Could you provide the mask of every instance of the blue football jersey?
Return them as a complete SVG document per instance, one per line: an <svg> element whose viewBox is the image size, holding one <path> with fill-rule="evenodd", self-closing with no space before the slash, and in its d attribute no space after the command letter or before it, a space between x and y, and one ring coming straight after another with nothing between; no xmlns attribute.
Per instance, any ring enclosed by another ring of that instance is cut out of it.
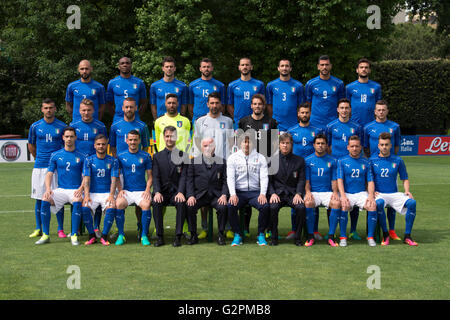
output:
<svg viewBox="0 0 450 320"><path fill-rule="evenodd" d="M338 118L327 125L326 129L326 133L328 141L328 145L332 147L332 154L335 158L339 158L343 156L348 155L347 144L348 146L348 140L352 135L356 135L363 139L362 129L360 125L350 120L347 122L341 122ZM361 146L363 143L361 140Z"/></svg>
<svg viewBox="0 0 450 320"><path fill-rule="evenodd" d="M64 145L62 138L62 134L63 130L66 126L66 124L59 120L55 118L52 123L48 123L43 119L39 120L35 122L30 126L28 138L28 143L36 146L36 157L34 165L34 168L48 168L49 163L52 153L56 151L61 149Z"/></svg>
<svg viewBox="0 0 450 320"><path fill-rule="evenodd" d="M147 97L146 89L144 81L132 75L128 78L125 78L119 75L115 78L109 81L107 88L106 95L106 102L114 102L115 108L115 112L114 116L113 123L121 119L123 119L124 115L122 108L124 99L130 97L134 98L136 102L137 107L139 108L139 103L141 99L146 99ZM139 120L139 114L137 111L135 117Z"/></svg>
<svg viewBox="0 0 450 320"><path fill-rule="evenodd" d="M391 134L392 138L391 139L392 146L391 153L394 153L394 149L396 146L400 146L400 141L401 137L400 132L400 125L390 120L386 120L385 122L381 123L382 122L373 121L366 125L363 130L364 135L363 139L364 147L366 148L370 148L370 152L371 156L379 153L378 144L379 135L383 132L387 132Z"/></svg>
<svg viewBox="0 0 450 320"><path fill-rule="evenodd" d="M383 193L393 193L398 192L397 183L397 173L401 180L407 180L408 178L406 167L403 160L399 156L391 154L389 157L381 157L377 154L369 159L374 180L375 184L375 191Z"/></svg>
<svg viewBox="0 0 450 320"><path fill-rule="evenodd" d="M119 177L119 169L118 160L111 156L107 155L102 159L98 158L96 154L93 154L86 158L83 169L83 176L90 176L90 187L89 189L90 193L109 193L113 176L114 177Z"/></svg>
<svg viewBox="0 0 450 320"><path fill-rule="evenodd" d="M69 125L75 129L77 138L76 143L76 150L83 153L87 156L95 153L94 144L95 137L99 134L103 134L107 137L107 130L105 125L101 121L93 119L93 121L88 123L81 120L76 122L73 122Z"/></svg>
<svg viewBox="0 0 450 320"><path fill-rule="evenodd" d="M291 78L290 80L284 81L279 78L268 83L266 91L267 104L273 105L273 118L277 121L280 131L286 131L290 128L298 123L297 118L297 107L305 101L303 84L301 82Z"/></svg>
<svg viewBox="0 0 450 320"><path fill-rule="evenodd" d="M167 94L172 93L176 94L178 98L178 113L182 112L181 111L181 105L185 105L188 104L188 89L187 85L183 82L179 80L175 79L170 82L166 82L163 78L151 84L150 91L150 104L157 106L157 117L163 116L166 112L165 99Z"/></svg>
<svg viewBox="0 0 450 320"><path fill-rule="evenodd" d="M323 80L318 76L306 82L305 89L305 93L306 101L311 102L311 124L317 127L325 128L327 124L337 118L337 104L340 99L345 97L345 87L343 81L331 75L328 80Z"/></svg>
<svg viewBox="0 0 450 320"><path fill-rule="evenodd" d="M189 84L189 104L193 104L193 116L192 123L194 123L196 119L207 114L209 110L207 106L207 99L209 94L213 92L219 92L221 97L221 101L224 106L226 102L226 96L225 87L223 83L213 78L209 80L202 80L200 77Z"/></svg>
<svg viewBox="0 0 450 320"><path fill-rule="evenodd" d="M241 80L240 78L228 84L227 93L227 105L234 105L234 122L236 129L240 119L252 114L251 103L251 99L253 95L258 93L265 95L265 87L263 82L259 80L252 78L247 81Z"/></svg>
<svg viewBox="0 0 450 320"><path fill-rule="evenodd" d="M321 157L319 157L314 153L309 156L305 158L305 170L306 180L310 181L311 188L311 192L332 192L332 181L337 180L337 162L335 158L327 154Z"/></svg>
<svg viewBox="0 0 450 320"><path fill-rule="evenodd" d="M288 131L292 136L294 144L293 145L293 153L304 158L314 153L313 141L315 136L322 132L322 130L313 126L309 125L307 127L303 127L298 124L288 129Z"/></svg>
<svg viewBox="0 0 450 320"><path fill-rule="evenodd" d="M366 190L366 183L372 181L373 181L372 171L371 170L369 161L361 156L356 159L348 155L338 159L337 178L343 180L345 192L353 194L361 192Z"/></svg>
<svg viewBox="0 0 450 320"><path fill-rule="evenodd" d="M143 151L139 151L135 153L130 153L128 150L119 154L117 158L118 160L119 167L123 175L124 183L123 189L129 191L145 191L146 187L146 170L152 170L152 161L151 157L149 153Z"/></svg>
<svg viewBox="0 0 450 320"><path fill-rule="evenodd" d="M78 189L81 185L82 179L82 175L83 167L85 159L85 155L75 150L71 152L67 151L63 148L58 151L54 152L51 157L48 169L49 172L56 172L57 174L58 188L67 189Z"/></svg>
<svg viewBox="0 0 450 320"><path fill-rule="evenodd" d="M66 102L70 102L73 103L73 108L72 121L74 122L82 119L79 111L80 103L85 98L92 100L94 104L94 118L98 120L99 114L99 105L105 104L105 90L103 85L98 82L93 80L87 83L82 82L80 79L69 84L66 91L66 96L65 98Z"/></svg>
<svg viewBox="0 0 450 320"><path fill-rule="evenodd" d="M111 127L109 142L110 146L116 148L116 153L118 154L124 151L128 150L128 145L126 141L128 133L132 130L136 130L140 133L141 137L141 148L145 148L149 147L150 141L150 136L149 131L147 125L143 122L139 120L135 119L130 122L128 122L122 119L113 124Z"/></svg>
<svg viewBox="0 0 450 320"><path fill-rule="evenodd" d="M375 105L376 101L382 99L381 85L374 81L370 80L366 83L362 83L357 80L346 86L346 96L351 102L352 111L351 120L358 123L363 127L370 122L375 120L374 115Z"/></svg>

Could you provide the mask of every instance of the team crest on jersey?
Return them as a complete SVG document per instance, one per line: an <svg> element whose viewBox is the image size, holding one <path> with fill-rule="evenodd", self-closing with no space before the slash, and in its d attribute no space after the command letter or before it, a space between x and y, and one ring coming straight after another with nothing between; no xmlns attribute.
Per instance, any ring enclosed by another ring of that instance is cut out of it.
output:
<svg viewBox="0 0 450 320"><path fill-rule="evenodd" d="M176 94L177 93L179 93L179 88L177 86L175 89Z"/></svg>
<svg viewBox="0 0 450 320"><path fill-rule="evenodd" d="M293 177L296 178L298 177L298 175L297 171L294 171L293 173Z"/></svg>
<svg viewBox="0 0 450 320"><path fill-rule="evenodd" d="M373 88L371 88L370 91L373 95L375 93L375 89Z"/></svg>
<svg viewBox="0 0 450 320"><path fill-rule="evenodd" d="M141 163L141 165L144 161L144 159L143 158L139 158L139 163Z"/></svg>
<svg viewBox="0 0 450 320"><path fill-rule="evenodd" d="M96 89L92 89L91 91L92 95L95 95L96 93Z"/></svg>
<svg viewBox="0 0 450 320"><path fill-rule="evenodd" d="M98 131L97 128L93 128L93 133L96 134L97 134Z"/></svg>
<svg viewBox="0 0 450 320"><path fill-rule="evenodd" d="M111 169L111 164L109 163L108 162L107 167L108 170Z"/></svg>
<svg viewBox="0 0 450 320"><path fill-rule="evenodd" d="M311 132L312 137L315 137L315 132L313 132L315 131Z"/></svg>
<svg viewBox="0 0 450 320"><path fill-rule="evenodd" d="M327 167L330 168L331 168L331 162L327 162Z"/></svg>
<svg viewBox="0 0 450 320"><path fill-rule="evenodd" d="M78 163L80 162L80 158L76 157L75 159L77 164Z"/></svg>
<svg viewBox="0 0 450 320"><path fill-rule="evenodd" d="M294 94L295 92L295 87L291 87L291 90Z"/></svg>
<svg viewBox="0 0 450 320"><path fill-rule="evenodd" d="M257 91L257 86L253 86L254 91Z"/></svg>
<svg viewBox="0 0 450 320"><path fill-rule="evenodd" d="M363 164L362 166L362 170L365 170L365 165Z"/></svg>
<svg viewBox="0 0 450 320"><path fill-rule="evenodd" d="M220 122L220 127L221 129L225 129L225 122Z"/></svg>
<svg viewBox="0 0 450 320"><path fill-rule="evenodd" d="M389 128L389 132L392 134L393 133L393 129L391 128Z"/></svg>
<svg viewBox="0 0 450 320"><path fill-rule="evenodd" d="M396 168L397 164L396 166L396 163L392 163L392 168Z"/></svg>
<svg viewBox="0 0 450 320"><path fill-rule="evenodd" d="M332 91L335 92L336 90L336 86L332 86Z"/></svg>
<svg viewBox="0 0 450 320"><path fill-rule="evenodd" d="M133 88L136 89L137 89L137 84L133 84Z"/></svg>
<svg viewBox="0 0 450 320"><path fill-rule="evenodd" d="M353 128L351 128L350 132L351 130L351 134L354 134L355 133L355 129Z"/></svg>
<svg viewBox="0 0 450 320"><path fill-rule="evenodd" d="M55 130L56 134L59 134L60 133L60 129L56 128Z"/></svg>
<svg viewBox="0 0 450 320"><path fill-rule="evenodd" d="M268 123L264 123L263 126L263 130L268 130L269 128L269 124Z"/></svg>
<svg viewBox="0 0 450 320"><path fill-rule="evenodd" d="M217 87L215 86L213 86L214 91L217 91Z"/></svg>
<svg viewBox="0 0 450 320"><path fill-rule="evenodd" d="M182 121L177 121L177 127L181 128L182 126Z"/></svg>

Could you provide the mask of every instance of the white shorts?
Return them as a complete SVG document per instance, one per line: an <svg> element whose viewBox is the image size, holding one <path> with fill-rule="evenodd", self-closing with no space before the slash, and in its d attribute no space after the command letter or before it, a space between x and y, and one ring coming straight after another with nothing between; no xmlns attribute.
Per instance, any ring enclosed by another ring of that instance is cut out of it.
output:
<svg viewBox="0 0 450 320"><path fill-rule="evenodd" d="M68 203L73 204L74 194L74 192L78 189L66 189L58 188L53 190L52 189L53 193L52 198L54 203L55 204L50 207L51 212L56 214L60 209L64 207L64 205Z"/></svg>
<svg viewBox="0 0 450 320"><path fill-rule="evenodd" d="M332 192L312 192L312 195L314 199L315 203L315 207L323 206L327 208L328 209L332 194Z"/></svg>
<svg viewBox="0 0 450 320"><path fill-rule="evenodd" d="M92 209L90 210L95 211L99 205L100 206L101 206L103 212L107 209L105 208L109 205L109 201L108 203L107 200L109 197L109 193L90 193L90 196L91 202L87 205Z"/></svg>
<svg viewBox="0 0 450 320"><path fill-rule="evenodd" d="M366 203L368 197L368 193L365 191L364 191L357 193L353 194L349 193L345 193L350 203L350 207L351 209L355 206L359 207L360 211L362 211L363 210Z"/></svg>
<svg viewBox="0 0 450 320"><path fill-rule="evenodd" d="M135 204L138 206L142 200L142 196L144 192L145 191L130 191L124 190L124 198L127 200L128 206Z"/></svg>
<svg viewBox="0 0 450 320"><path fill-rule="evenodd" d="M397 192L395 193L379 193L375 200L379 199L383 199L385 203L385 207L388 206L392 208L397 212L401 214L405 215L407 211L407 209L405 206L406 201L410 199L408 196L401 192Z"/></svg>
<svg viewBox="0 0 450 320"><path fill-rule="evenodd" d="M33 168L31 180L31 198L39 200L42 200L44 194L46 190L45 183L45 179L47 172L47 168ZM57 177L56 173L53 175L51 187L52 190L57 188Z"/></svg>

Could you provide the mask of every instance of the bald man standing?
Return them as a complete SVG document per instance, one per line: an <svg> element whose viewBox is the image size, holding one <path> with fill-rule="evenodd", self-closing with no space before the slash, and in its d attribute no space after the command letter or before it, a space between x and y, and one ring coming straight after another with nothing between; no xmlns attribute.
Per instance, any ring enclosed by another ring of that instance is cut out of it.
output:
<svg viewBox="0 0 450 320"><path fill-rule="evenodd" d="M91 75L93 68L88 60L82 60L78 66L78 71L81 77L80 79L72 82L68 85L66 92L66 109L68 113L72 115L72 122L81 120L81 116L79 112L80 102L84 99L91 99L94 103L94 119L101 120L105 107L105 89L103 85L92 79Z"/></svg>

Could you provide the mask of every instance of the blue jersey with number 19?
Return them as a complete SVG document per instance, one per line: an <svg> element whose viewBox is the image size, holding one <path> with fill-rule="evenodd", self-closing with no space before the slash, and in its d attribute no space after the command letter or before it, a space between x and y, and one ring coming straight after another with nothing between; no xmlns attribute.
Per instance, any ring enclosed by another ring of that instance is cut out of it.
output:
<svg viewBox="0 0 450 320"><path fill-rule="evenodd" d="M111 185L112 177L119 177L119 168L117 159L116 159L111 156L107 155L102 159L98 158L97 154L94 154L86 158L83 169L83 176L90 176L90 187L89 189L90 193L109 193Z"/></svg>
<svg viewBox="0 0 450 320"><path fill-rule="evenodd" d="M139 151L135 153L130 153L129 151L125 151L118 155L118 159L119 167L123 175L124 183L123 189L129 191L145 191L146 187L146 170L152 170L152 161L151 157L149 153L143 151Z"/></svg>
<svg viewBox="0 0 450 320"><path fill-rule="evenodd" d="M391 154L389 157L380 157L378 154L373 156L369 159L374 179L375 185L375 191L383 193L393 193L398 192L397 185L397 173L401 180L407 180L408 176L404 162L399 156Z"/></svg>
<svg viewBox="0 0 450 320"><path fill-rule="evenodd" d="M332 192L332 181L337 179L337 163L335 158L327 154L321 157L319 157L314 153L305 158L305 170L306 180L310 181L311 188L311 192Z"/></svg>
<svg viewBox="0 0 450 320"><path fill-rule="evenodd" d="M266 90L267 104L272 105L273 111L273 118L277 121L280 131L286 131L297 123L297 107L305 101L303 84L301 82L291 78L287 81L284 81L279 78L268 83Z"/></svg>
<svg viewBox="0 0 450 320"><path fill-rule="evenodd" d="M348 155L338 159L338 163L337 178L343 180L345 192L353 194L361 192L366 191L366 183L372 181L373 181L372 171L371 170L369 161L361 156L358 158L354 158Z"/></svg>
<svg viewBox="0 0 450 320"><path fill-rule="evenodd" d="M66 151L64 148L60 150L53 153L51 157L48 169L48 172L57 172L58 188L67 189L76 189L81 186L82 178L82 172L85 159L85 155L75 150L73 151Z"/></svg>

